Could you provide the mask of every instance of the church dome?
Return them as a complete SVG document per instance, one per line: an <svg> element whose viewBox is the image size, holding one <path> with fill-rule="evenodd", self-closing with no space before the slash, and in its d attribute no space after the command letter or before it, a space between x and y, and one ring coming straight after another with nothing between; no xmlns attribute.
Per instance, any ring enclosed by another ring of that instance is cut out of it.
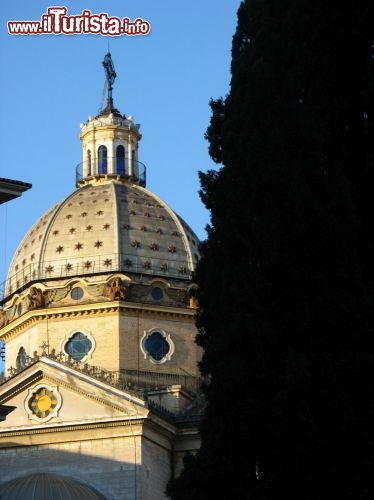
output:
<svg viewBox="0 0 374 500"><path fill-rule="evenodd" d="M34 282L117 272L143 274L189 280L199 257L197 237L185 222L160 198L146 188L146 168L138 159L138 144L141 138L140 125L135 124L132 117L123 115L112 105L111 88L115 76L109 53L105 59L110 78L108 99L105 109L95 117L89 117L86 123L81 124L81 135L83 158L76 171L76 189L73 193L44 214L31 228L17 248L9 269L5 289L5 296L9 296Z"/></svg>
<svg viewBox="0 0 374 500"><path fill-rule="evenodd" d="M104 499L104 496L90 487L75 480L52 474L41 474L33 474L14 479L0 486L0 497L4 500L24 499L33 500L57 500L64 499L97 500Z"/></svg>
<svg viewBox="0 0 374 500"><path fill-rule="evenodd" d="M30 229L18 247L9 268L6 291L7 295L35 280L46 280L119 271L127 273L137 273L178 278L189 278L199 257L197 237L185 222L165 203L153 193L140 185L108 176L98 176L95 180L79 188L41 217Z"/></svg>

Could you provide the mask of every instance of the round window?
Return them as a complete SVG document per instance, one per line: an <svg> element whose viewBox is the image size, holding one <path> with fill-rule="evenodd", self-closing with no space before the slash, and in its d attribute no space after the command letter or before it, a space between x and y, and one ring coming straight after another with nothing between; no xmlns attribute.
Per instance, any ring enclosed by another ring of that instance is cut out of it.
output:
<svg viewBox="0 0 374 500"><path fill-rule="evenodd" d="M92 347L92 342L84 333L78 332L73 335L66 343L64 347L65 351L69 356L75 360L80 361L91 351Z"/></svg>
<svg viewBox="0 0 374 500"><path fill-rule="evenodd" d="M78 287L74 287L71 291L71 298L74 300L79 300L83 297L84 293L82 288Z"/></svg>
<svg viewBox="0 0 374 500"><path fill-rule="evenodd" d="M41 387L33 394L29 401L29 407L32 413L37 417L43 419L50 415L57 405L58 401L56 397L52 391L45 387Z"/></svg>
<svg viewBox="0 0 374 500"><path fill-rule="evenodd" d="M144 348L151 358L152 358L156 361L160 361L169 353L170 349L170 345L162 334L162 333L158 331L154 331L154 332L147 336L144 342Z"/></svg>
<svg viewBox="0 0 374 500"><path fill-rule="evenodd" d="M161 300L163 297L164 293L162 288L158 286L153 286L151 290L151 295L154 300Z"/></svg>

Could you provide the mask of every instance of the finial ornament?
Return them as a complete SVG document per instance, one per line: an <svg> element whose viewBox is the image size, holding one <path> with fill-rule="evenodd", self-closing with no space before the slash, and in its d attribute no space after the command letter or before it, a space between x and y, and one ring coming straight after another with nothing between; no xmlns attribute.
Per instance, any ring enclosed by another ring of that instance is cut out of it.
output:
<svg viewBox="0 0 374 500"><path fill-rule="evenodd" d="M108 52L105 56L103 61L102 63L104 67L106 75L106 77L108 85L108 97L110 98L112 97L111 92L112 92L113 84L117 75L116 74L111 56L110 52Z"/></svg>
<svg viewBox="0 0 374 500"><path fill-rule="evenodd" d="M109 110L113 110L113 104L112 93L113 85L117 75L116 74L110 52L107 52L102 63L104 67L105 72L108 91L107 105L107 109Z"/></svg>

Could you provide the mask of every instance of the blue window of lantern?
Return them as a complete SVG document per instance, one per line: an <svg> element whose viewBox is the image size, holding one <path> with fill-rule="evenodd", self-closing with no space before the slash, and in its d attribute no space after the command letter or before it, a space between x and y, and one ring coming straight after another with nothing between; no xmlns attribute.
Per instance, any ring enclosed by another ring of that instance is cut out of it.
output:
<svg viewBox="0 0 374 500"><path fill-rule="evenodd" d="M87 175L91 175L92 174L91 159L91 151L89 150L87 150Z"/></svg>
<svg viewBox="0 0 374 500"><path fill-rule="evenodd" d="M89 353L92 348L92 343L90 339L84 334L80 332L78 332L71 337L67 342L64 347L65 351L69 356L75 360L80 361Z"/></svg>
<svg viewBox="0 0 374 500"><path fill-rule="evenodd" d="M161 333L156 331L146 337L144 344L144 348L147 353L156 361L160 361L167 355L170 350L170 346L169 344Z"/></svg>
<svg viewBox="0 0 374 500"><path fill-rule="evenodd" d="M98 149L98 171L99 175L108 173L107 172L107 162L108 164L107 155L107 149L105 146L101 145Z"/></svg>
<svg viewBox="0 0 374 500"><path fill-rule="evenodd" d="M138 172L136 172L136 165L135 154L135 150L132 150L132 162L131 160L132 166L132 175L138 176Z"/></svg>
<svg viewBox="0 0 374 500"><path fill-rule="evenodd" d="M120 145L116 147L116 173L122 175L126 174L125 173L125 151L124 146Z"/></svg>

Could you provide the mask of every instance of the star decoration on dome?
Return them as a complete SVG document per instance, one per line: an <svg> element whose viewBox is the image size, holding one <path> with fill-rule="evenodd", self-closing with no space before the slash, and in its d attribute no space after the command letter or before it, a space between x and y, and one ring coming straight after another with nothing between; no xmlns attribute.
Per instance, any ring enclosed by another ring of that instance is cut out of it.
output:
<svg viewBox="0 0 374 500"><path fill-rule="evenodd" d="M45 269L46 272L48 273L52 273L54 269L55 268L51 265L48 265Z"/></svg>
<svg viewBox="0 0 374 500"><path fill-rule="evenodd" d="M86 230L89 231L90 231L94 228L93 227L92 225L88 225L87 227L86 225Z"/></svg>
<svg viewBox="0 0 374 500"><path fill-rule="evenodd" d="M104 230L108 230L110 228L110 224L106 223L107 224L104 224L103 228Z"/></svg>
<svg viewBox="0 0 374 500"><path fill-rule="evenodd" d="M157 243L154 242L150 244L149 248L154 251L158 251L159 247Z"/></svg>
<svg viewBox="0 0 374 500"><path fill-rule="evenodd" d="M103 244L103 242L99 240L97 240L96 242L95 240L94 247L96 248L100 248Z"/></svg>
<svg viewBox="0 0 374 500"><path fill-rule="evenodd" d="M156 233L161 234L163 234L162 228L158 227L156 230Z"/></svg>
<svg viewBox="0 0 374 500"><path fill-rule="evenodd" d="M59 230L54 230L52 234L54 235L52 236L57 236L59 234Z"/></svg>
<svg viewBox="0 0 374 500"><path fill-rule="evenodd" d="M88 259L84 264L84 268L86 269L90 269L92 266L92 261L88 261Z"/></svg>
<svg viewBox="0 0 374 500"><path fill-rule="evenodd" d="M60 245L56 248L56 252L58 253L62 253L64 249L64 247Z"/></svg>
<svg viewBox="0 0 374 500"><path fill-rule="evenodd" d="M168 251L171 253L175 253L176 251L176 247L175 245L171 245L171 243L168 247Z"/></svg>
<svg viewBox="0 0 374 500"><path fill-rule="evenodd" d="M101 210L100 209L97 213L96 211L96 215L99 216L103 215L105 213Z"/></svg>
<svg viewBox="0 0 374 500"><path fill-rule="evenodd" d="M108 258L104 260L104 266L109 267L112 265L112 259L108 259Z"/></svg>
<svg viewBox="0 0 374 500"><path fill-rule="evenodd" d="M72 235L73 234L76 232L76 228L72 227L72 229L71 227L69 231Z"/></svg>
<svg viewBox="0 0 374 500"><path fill-rule="evenodd" d="M146 269L150 269L151 267L151 263L148 259L147 261L143 262L143 268Z"/></svg>
<svg viewBox="0 0 374 500"><path fill-rule="evenodd" d="M136 248L140 248L140 242L136 240L134 240L134 242L133 240L131 244L132 246L132 247Z"/></svg>
<svg viewBox="0 0 374 500"><path fill-rule="evenodd" d="M73 265L71 263L67 263L65 266L65 271L71 271L73 269Z"/></svg>
<svg viewBox="0 0 374 500"><path fill-rule="evenodd" d="M75 245L75 249L77 250L81 250L83 248L83 244L79 242Z"/></svg>

